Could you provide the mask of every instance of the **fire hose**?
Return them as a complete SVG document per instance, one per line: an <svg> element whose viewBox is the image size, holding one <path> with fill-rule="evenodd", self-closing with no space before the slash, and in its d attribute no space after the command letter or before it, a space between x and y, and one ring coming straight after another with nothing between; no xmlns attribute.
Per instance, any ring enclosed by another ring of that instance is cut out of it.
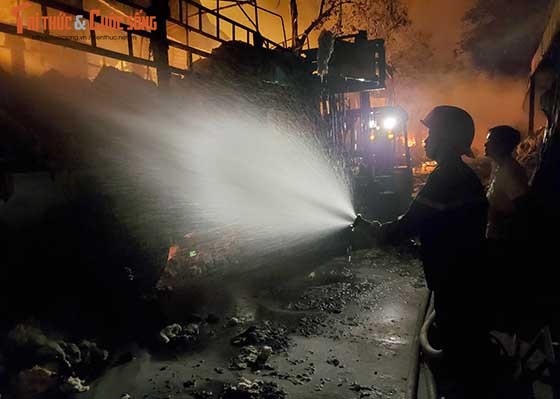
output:
<svg viewBox="0 0 560 399"><path fill-rule="evenodd" d="M429 341L428 336L429 331L435 319L435 311L433 307L433 302L430 302L427 313L426 312L427 317L425 319L420 332L420 344L423 354L430 358L438 358L442 357L443 353L442 349L436 349L432 347Z"/></svg>
<svg viewBox="0 0 560 399"><path fill-rule="evenodd" d="M411 361L411 366L407 380L407 388L405 396L406 399L415 399L418 397L420 374L422 373L426 385L426 397L430 399L437 399L437 389L434 377L428 365L422 355L426 356L426 358L434 358L442 355L442 351L433 348L428 341L428 331L435 318L435 313L431 299L433 293L430 291L423 300L419 310L414 338L412 343L413 349L413 353Z"/></svg>

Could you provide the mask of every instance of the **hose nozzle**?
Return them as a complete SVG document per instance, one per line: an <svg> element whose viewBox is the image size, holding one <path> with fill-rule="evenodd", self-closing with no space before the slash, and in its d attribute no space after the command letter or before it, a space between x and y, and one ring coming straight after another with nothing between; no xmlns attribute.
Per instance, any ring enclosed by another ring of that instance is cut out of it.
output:
<svg viewBox="0 0 560 399"><path fill-rule="evenodd" d="M379 221L370 221L362 217L359 213L351 226L352 230L356 228L366 233L373 238L379 237L378 236L382 226Z"/></svg>
<svg viewBox="0 0 560 399"><path fill-rule="evenodd" d="M357 215L351 226L352 230L353 229L360 226L369 225L369 221L368 223L367 220L363 218L361 214L357 214Z"/></svg>

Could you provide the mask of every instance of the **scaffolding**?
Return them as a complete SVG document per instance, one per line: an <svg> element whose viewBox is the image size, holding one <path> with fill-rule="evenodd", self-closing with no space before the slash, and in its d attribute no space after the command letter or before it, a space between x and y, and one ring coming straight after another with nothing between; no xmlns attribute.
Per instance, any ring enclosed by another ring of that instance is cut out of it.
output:
<svg viewBox="0 0 560 399"><path fill-rule="evenodd" d="M113 34L122 36L119 41L127 44L120 46L108 46L104 39L96 30L87 29L87 35L77 36L58 35L49 29L33 30L24 25L20 34L16 23L0 18L0 33L47 43L133 64L154 68L160 85L173 74L182 77L192 68L194 60L210 56L212 49L226 42L239 41L252 45L271 49L283 47L287 42L282 16L257 5L256 0L236 2L225 0L216 0L217 7L213 9L207 7L194 0L172 0L168 2L137 0L91 0L90 5L94 3L117 14L130 15L137 13L154 16L157 22L157 29L151 31L135 29L125 22L121 22L122 30L114 30ZM91 6L86 9L82 0L73 1L55 0L30 0L27 2L40 7L39 18L51 16L56 13L71 17L82 16L88 27L93 22L99 24L102 17L91 12ZM284 38L283 45L261 35L259 31L258 18L259 11L275 15L280 19ZM224 10L233 6L238 7L248 18L252 26L248 26L223 14ZM138 38L147 44L148 51L144 51L135 44ZM250 18L243 6L249 5L254 11L254 17ZM170 60L170 55L176 54L177 61Z"/></svg>

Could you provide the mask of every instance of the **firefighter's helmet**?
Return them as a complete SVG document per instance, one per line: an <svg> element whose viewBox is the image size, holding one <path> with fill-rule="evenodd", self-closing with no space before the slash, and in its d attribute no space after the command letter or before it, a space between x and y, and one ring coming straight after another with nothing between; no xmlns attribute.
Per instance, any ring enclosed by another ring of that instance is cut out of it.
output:
<svg viewBox="0 0 560 399"><path fill-rule="evenodd" d="M475 129L474 122L469 113L462 109L454 106L443 105L435 107L421 122L430 129L430 133L438 136L438 138L451 145L465 155L472 156L471 145L474 138Z"/></svg>

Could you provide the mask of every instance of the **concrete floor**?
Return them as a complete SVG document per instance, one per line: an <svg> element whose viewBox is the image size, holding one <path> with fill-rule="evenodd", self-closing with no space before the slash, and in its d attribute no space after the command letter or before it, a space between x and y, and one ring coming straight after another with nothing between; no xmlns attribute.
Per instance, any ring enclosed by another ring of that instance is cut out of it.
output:
<svg viewBox="0 0 560 399"><path fill-rule="evenodd" d="M412 336L422 298L427 294L419 262L408 256L376 250L367 250L355 253L350 265L345 258L335 258L311 269L305 267L282 278L251 284L236 281L214 288L216 295L208 295L205 311L220 312L220 323L212 325L202 323L200 341L186 352L158 354L141 349L135 350L135 359L125 364L111 369L91 385L91 390L77 397L103 399L120 398L126 393L132 398L190 398L203 391L212 392L212 397L218 397L225 383L234 383L242 377L253 380L275 381L287 394L287 398L361 398L403 398L410 364ZM230 344L230 339L250 326L265 321L285 326L289 332L290 344L286 352L273 354L269 361L275 372L267 370L250 370L234 371L228 369L229 359L239 353L239 348ZM225 321L232 316L238 317L243 323L234 327L227 327ZM309 376L309 382L302 382L301 375Z"/></svg>

